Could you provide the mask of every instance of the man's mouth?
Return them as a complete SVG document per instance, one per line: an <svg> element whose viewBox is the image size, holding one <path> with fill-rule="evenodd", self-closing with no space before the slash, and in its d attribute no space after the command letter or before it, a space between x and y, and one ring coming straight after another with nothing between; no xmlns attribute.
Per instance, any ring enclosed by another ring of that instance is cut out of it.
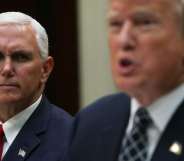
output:
<svg viewBox="0 0 184 161"><path fill-rule="evenodd" d="M126 67L130 66L134 63L129 59L122 59L123 60L120 60L119 64L121 65L119 66Z"/></svg>
<svg viewBox="0 0 184 161"><path fill-rule="evenodd" d="M135 63L136 64L133 60L127 58L124 58L120 59L117 65L117 67L118 73L119 73L123 75L131 75L134 71L136 69L135 65L136 67Z"/></svg>
<svg viewBox="0 0 184 161"><path fill-rule="evenodd" d="M18 84L14 83L0 83L0 88L6 88L4 89L8 88L6 89L11 88L17 88L18 86Z"/></svg>

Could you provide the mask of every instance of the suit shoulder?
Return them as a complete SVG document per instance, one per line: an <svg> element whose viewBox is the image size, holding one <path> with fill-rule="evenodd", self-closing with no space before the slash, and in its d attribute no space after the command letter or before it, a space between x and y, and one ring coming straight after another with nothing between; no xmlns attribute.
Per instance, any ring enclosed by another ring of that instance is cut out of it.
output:
<svg viewBox="0 0 184 161"><path fill-rule="evenodd" d="M98 99L94 102L84 108L85 109L80 112L83 113L89 113L87 112L91 113L93 111L99 111L104 110L104 109L108 111L109 108L109 111L112 107L114 111L116 109L119 107L128 106L130 103L130 98L126 95L122 93L117 93L119 94L114 94L102 97L103 98Z"/></svg>
<svg viewBox="0 0 184 161"><path fill-rule="evenodd" d="M130 100L128 96L123 94L115 94L107 96L106 96L99 99L82 110L77 114L75 118L73 131L72 136L73 140L72 147L73 148L77 147L77 151L78 151L78 147L84 151L86 151L88 145L96 148L97 143L92 139L94 138L98 138L100 134L101 136L102 129L107 129L111 128L113 132L114 131L121 131L123 124L127 122L129 116L130 106ZM86 142L83 145L82 142ZM77 156L78 154L74 152Z"/></svg>
<svg viewBox="0 0 184 161"><path fill-rule="evenodd" d="M87 122L92 124L99 121L99 120L118 119L120 116L121 118L122 113L126 113L129 112L130 102L130 100L128 96L124 94L115 94L107 96L106 96L99 99L93 103L81 110L76 116L76 122L80 121L81 122L87 123Z"/></svg>
<svg viewBox="0 0 184 161"><path fill-rule="evenodd" d="M64 108L57 106L53 104L51 104L51 113L52 119L56 120L54 121L67 122L65 123L70 122L74 119L73 118L69 113L62 109Z"/></svg>
<svg viewBox="0 0 184 161"><path fill-rule="evenodd" d="M65 155L69 147L71 140L72 131L73 125L73 117L68 113L62 109L62 108L55 105L51 104L51 115L49 124L48 128L50 129L49 132L51 134L47 135L51 138L53 138L52 140L53 148L54 146L57 150L56 151L61 154L62 154L62 159L65 151ZM53 137L50 137L51 136Z"/></svg>

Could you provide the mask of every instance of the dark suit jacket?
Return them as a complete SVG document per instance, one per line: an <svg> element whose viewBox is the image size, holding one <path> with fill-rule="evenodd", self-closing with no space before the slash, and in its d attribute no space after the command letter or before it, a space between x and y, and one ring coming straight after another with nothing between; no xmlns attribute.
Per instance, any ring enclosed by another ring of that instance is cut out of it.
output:
<svg viewBox="0 0 184 161"><path fill-rule="evenodd" d="M70 151L68 155L67 161L116 161L120 150L122 139L125 133L129 118L130 108L130 98L123 94L118 94L106 97L101 99L90 105L85 109L80 112L77 116L75 122L75 126L73 134L73 142ZM162 136L160 141L153 155L152 161L175 161L179 158L184 161L184 102L178 109L174 115ZM174 143L181 144L181 148L182 150L181 154L176 154L170 151L170 146Z"/></svg>
<svg viewBox="0 0 184 161"><path fill-rule="evenodd" d="M72 121L72 117L61 109L58 108L52 104L49 103L47 99L44 96L38 108L34 112L25 124L17 136L7 152L4 157L2 161L62 161L64 156L67 151L70 140L70 133Z"/></svg>

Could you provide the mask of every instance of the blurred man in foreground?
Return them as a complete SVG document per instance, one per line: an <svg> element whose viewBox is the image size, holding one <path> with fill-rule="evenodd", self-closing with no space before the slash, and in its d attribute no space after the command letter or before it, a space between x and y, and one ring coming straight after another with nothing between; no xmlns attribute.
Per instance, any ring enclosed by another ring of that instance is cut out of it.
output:
<svg viewBox="0 0 184 161"><path fill-rule="evenodd" d="M90 105L78 114L75 121L74 140L69 155L69 161L165 161L184 160L184 126L182 123L184 120L184 31L184 25L183 21L184 17L184 0L109 0L108 21L109 33L109 44L111 55L111 61L113 76L116 84L122 93L109 96L103 98Z"/></svg>

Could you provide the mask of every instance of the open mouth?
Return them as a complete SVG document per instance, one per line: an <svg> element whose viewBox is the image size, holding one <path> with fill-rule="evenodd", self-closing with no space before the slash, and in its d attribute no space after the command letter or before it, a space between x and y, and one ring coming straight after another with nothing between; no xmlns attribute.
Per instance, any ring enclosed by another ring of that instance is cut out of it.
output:
<svg viewBox="0 0 184 161"><path fill-rule="evenodd" d="M127 59L122 59L122 61L121 59L119 63L120 65L120 66L124 67L128 67L132 65L133 63L131 60Z"/></svg>
<svg viewBox="0 0 184 161"><path fill-rule="evenodd" d="M126 58L123 58L119 60L117 67L117 72L118 72L123 75L129 75L133 74L133 73L136 69L136 63L130 59Z"/></svg>

